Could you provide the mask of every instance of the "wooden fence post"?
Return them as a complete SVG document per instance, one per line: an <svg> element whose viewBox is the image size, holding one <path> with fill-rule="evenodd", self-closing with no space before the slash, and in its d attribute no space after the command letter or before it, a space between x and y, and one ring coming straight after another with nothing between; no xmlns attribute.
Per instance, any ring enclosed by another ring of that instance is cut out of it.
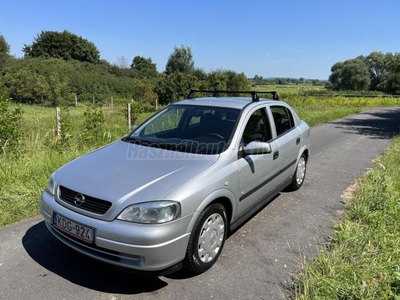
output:
<svg viewBox="0 0 400 300"><path fill-rule="evenodd" d="M78 105L78 98L76 94L75 96L75 107L79 106Z"/></svg>
<svg viewBox="0 0 400 300"><path fill-rule="evenodd" d="M131 130L131 126L132 128L131 123L131 103L128 103L127 106L127 113L129 130Z"/></svg>
<svg viewBox="0 0 400 300"><path fill-rule="evenodd" d="M158 101L157 97L155 101L156 111L158 110Z"/></svg>
<svg viewBox="0 0 400 300"><path fill-rule="evenodd" d="M60 108L58 107L56 107L56 136L59 137L61 136L61 131L60 114Z"/></svg>
<svg viewBox="0 0 400 300"><path fill-rule="evenodd" d="M111 109L113 109L113 97L111 95Z"/></svg>

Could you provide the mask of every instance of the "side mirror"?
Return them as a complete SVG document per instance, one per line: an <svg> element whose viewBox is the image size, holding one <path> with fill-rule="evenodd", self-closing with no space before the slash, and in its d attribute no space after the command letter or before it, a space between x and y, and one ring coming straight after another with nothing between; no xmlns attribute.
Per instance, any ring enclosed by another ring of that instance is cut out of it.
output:
<svg viewBox="0 0 400 300"><path fill-rule="evenodd" d="M139 127L136 125L132 125L131 130L133 131L137 128Z"/></svg>
<svg viewBox="0 0 400 300"><path fill-rule="evenodd" d="M271 146L270 144L265 142L253 141L246 145L243 149L244 154L247 155L258 155L270 153L272 152Z"/></svg>

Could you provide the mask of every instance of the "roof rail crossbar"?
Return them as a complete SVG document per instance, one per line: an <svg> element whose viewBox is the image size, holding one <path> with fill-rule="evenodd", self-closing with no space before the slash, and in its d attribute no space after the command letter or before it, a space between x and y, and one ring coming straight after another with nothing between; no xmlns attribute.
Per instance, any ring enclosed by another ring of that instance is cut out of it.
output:
<svg viewBox="0 0 400 300"><path fill-rule="evenodd" d="M218 90L196 90L192 89L189 93L188 95L188 99L194 99L195 97L195 93L199 92L200 93L210 93L215 97L219 97L221 93L240 94L250 94L252 97L252 101L254 102L258 102L259 98L258 94L272 94L272 99L275 100L279 100L278 92L274 91L238 91Z"/></svg>

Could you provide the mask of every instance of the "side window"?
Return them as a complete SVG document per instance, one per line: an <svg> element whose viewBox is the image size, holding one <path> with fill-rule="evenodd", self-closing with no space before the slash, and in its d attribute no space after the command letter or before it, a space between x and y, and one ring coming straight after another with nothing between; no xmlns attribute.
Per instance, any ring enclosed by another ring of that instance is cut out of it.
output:
<svg viewBox="0 0 400 300"><path fill-rule="evenodd" d="M271 111L273 116L276 129L277 133L277 136L279 136L291 129L295 126L294 123L293 117L290 111L286 107L282 106L271 106Z"/></svg>
<svg viewBox="0 0 400 300"><path fill-rule="evenodd" d="M202 117L195 115L193 116L192 116L189 122L189 127L193 125L197 125L200 124L200 118Z"/></svg>
<svg viewBox="0 0 400 300"><path fill-rule="evenodd" d="M167 111L162 115L160 116L154 121L144 128L144 132L143 135L145 136L150 135L154 135L165 132L171 130L177 129L177 128L182 117L184 112L184 109L180 108L178 109L172 109L168 111Z"/></svg>
<svg viewBox="0 0 400 300"><path fill-rule="evenodd" d="M242 139L245 146L252 141L260 141L265 142L269 141L272 137L268 119L265 108L263 108L255 111L250 117L246 125L243 135Z"/></svg>

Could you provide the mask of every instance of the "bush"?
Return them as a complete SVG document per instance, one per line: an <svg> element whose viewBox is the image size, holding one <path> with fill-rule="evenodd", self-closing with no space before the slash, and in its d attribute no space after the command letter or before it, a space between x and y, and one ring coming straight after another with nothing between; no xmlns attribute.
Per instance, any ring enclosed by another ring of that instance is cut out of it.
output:
<svg viewBox="0 0 400 300"><path fill-rule="evenodd" d="M85 128L82 137L84 143L90 147L96 146L94 147L100 146L109 141L111 136L107 128L103 111L99 108L88 107L84 113L85 119Z"/></svg>
<svg viewBox="0 0 400 300"><path fill-rule="evenodd" d="M61 151L70 149L72 144L71 137L72 139L72 127L70 115L68 107L62 107L60 111L60 136L57 141L57 148Z"/></svg>
<svg viewBox="0 0 400 300"><path fill-rule="evenodd" d="M40 74L36 74L34 70L30 67L28 68L23 68L16 70L18 71L8 73L4 78L6 90L8 91L9 95L14 101L22 103L41 104L48 106L52 106L59 105L65 101L64 99L72 98L69 91L68 82L61 79L57 72L42 75Z"/></svg>
<svg viewBox="0 0 400 300"><path fill-rule="evenodd" d="M135 125L137 121L139 116L144 113L147 112L153 111L153 107L148 103L144 103L137 101L133 100L130 102L131 106L131 117L130 115L132 125ZM128 115L128 111L127 106L126 106L123 111L126 117L126 119L127 121L129 117Z"/></svg>
<svg viewBox="0 0 400 300"><path fill-rule="evenodd" d="M21 125L22 119L22 111L20 107L12 108L9 100L4 97L0 95L0 155L8 154L9 155L19 155L20 151L18 147L22 136L22 129Z"/></svg>

